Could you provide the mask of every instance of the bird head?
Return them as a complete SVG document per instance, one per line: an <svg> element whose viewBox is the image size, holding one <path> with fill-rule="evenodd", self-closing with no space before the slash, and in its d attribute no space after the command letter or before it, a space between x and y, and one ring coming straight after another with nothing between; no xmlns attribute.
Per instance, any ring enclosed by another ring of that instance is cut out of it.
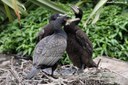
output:
<svg viewBox="0 0 128 85"><path fill-rule="evenodd" d="M77 6L71 6L71 8L73 11L76 17L76 18L80 18L81 21L83 14L83 13L82 9Z"/></svg>
<svg viewBox="0 0 128 85"><path fill-rule="evenodd" d="M61 23L63 24L61 25L70 25L72 23L76 22L80 20L79 18L75 18L73 19L69 17L65 14L66 15L64 15L61 17L57 17L57 20Z"/></svg>
<svg viewBox="0 0 128 85"><path fill-rule="evenodd" d="M75 18L73 19L69 17L65 14L66 15L60 16L62 17L57 17L56 20L52 21L54 22L54 25L59 26L69 25L73 22L75 22L81 19L77 18Z"/></svg>
<svg viewBox="0 0 128 85"><path fill-rule="evenodd" d="M59 17L65 16L65 14L64 14L56 13L58 14L54 14L50 16L49 21L50 22L55 20Z"/></svg>

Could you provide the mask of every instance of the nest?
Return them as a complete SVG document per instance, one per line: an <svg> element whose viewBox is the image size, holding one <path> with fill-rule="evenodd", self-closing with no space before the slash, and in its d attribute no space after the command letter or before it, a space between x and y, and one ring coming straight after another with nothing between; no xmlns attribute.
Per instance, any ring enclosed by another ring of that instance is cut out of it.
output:
<svg viewBox="0 0 128 85"><path fill-rule="evenodd" d="M30 72L32 65L32 61L28 61L23 59L16 59L12 58L12 59L5 61L0 65L0 85L120 85L115 79L115 73L114 73L107 69L99 68L88 68L84 70L84 72L78 74L76 70L76 68L71 65L68 65L62 66L56 69L55 73L55 77L52 77L47 75L43 72L41 71L33 78L31 80L25 79L26 75Z"/></svg>

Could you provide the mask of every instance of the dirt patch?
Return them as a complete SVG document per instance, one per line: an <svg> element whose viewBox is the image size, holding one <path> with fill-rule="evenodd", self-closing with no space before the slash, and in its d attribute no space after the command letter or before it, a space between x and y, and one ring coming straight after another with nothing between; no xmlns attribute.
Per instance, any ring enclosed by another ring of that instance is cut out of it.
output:
<svg viewBox="0 0 128 85"><path fill-rule="evenodd" d="M21 59L8 58L8 59L1 62L0 67L0 85L127 85L128 81L127 79L107 69L99 68L98 69L96 68L85 69L83 73L78 74L77 71L77 69L71 65L63 66L59 67L55 72L55 77L57 78L54 78L45 74L44 72L40 71L35 77L30 80L25 79L26 75L30 72L32 65L32 61L29 61ZM120 79L123 82L119 82Z"/></svg>

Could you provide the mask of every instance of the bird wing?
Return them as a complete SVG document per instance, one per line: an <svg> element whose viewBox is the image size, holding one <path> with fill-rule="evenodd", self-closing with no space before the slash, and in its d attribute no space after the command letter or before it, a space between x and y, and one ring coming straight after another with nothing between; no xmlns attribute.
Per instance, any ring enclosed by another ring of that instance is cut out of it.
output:
<svg viewBox="0 0 128 85"><path fill-rule="evenodd" d="M46 40L45 38L41 40L36 46L33 53L33 64L37 66L41 64L42 60L42 56L47 56L45 54L47 53L47 49L45 45L47 44L43 43L47 41ZM42 44L41 45L41 43L42 43Z"/></svg>
<svg viewBox="0 0 128 85"><path fill-rule="evenodd" d="M90 54L92 54L93 50L93 47L91 42L88 37L82 30L78 30L77 32L76 30L76 37L81 46L86 50L88 50L86 51Z"/></svg>
<svg viewBox="0 0 128 85"><path fill-rule="evenodd" d="M42 39L45 37L50 35L53 34L53 30L51 24L47 24L49 25L44 26L38 34L37 37L37 43Z"/></svg>
<svg viewBox="0 0 128 85"><path fill-rule="evenodd" d="M62 39L61 41L63 42L61 42L60 43L60 39L56 38L53 36L48 36L44 38L37 44L37 46L35 48L33 56L33 64L36 64L36 66L44 64L42 65L54 65L61 57L63 53L66 48L66 46L63 47L62 43L63 44L64 44Z"/></svg>

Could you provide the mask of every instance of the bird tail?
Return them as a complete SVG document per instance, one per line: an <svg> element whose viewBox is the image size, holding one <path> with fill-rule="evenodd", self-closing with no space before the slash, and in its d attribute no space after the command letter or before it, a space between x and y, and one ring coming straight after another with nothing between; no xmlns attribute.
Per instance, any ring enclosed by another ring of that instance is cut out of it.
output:
<svg viewBox="0 0 128 85"><path fill-rule="evenodd" d="M39 70L35 67L33 66L29 74L27 74L26 78L29 79L33 78L38 72Z"/></svg>

